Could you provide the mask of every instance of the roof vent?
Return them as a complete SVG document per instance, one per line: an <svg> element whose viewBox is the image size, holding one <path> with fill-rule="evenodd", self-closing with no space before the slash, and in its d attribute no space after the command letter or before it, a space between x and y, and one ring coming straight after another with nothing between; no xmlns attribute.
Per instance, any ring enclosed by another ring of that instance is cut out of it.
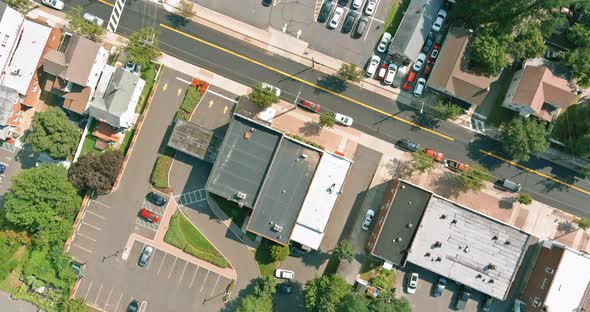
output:
<svg viewBox="0 0 590 312"><path fill-rule="evenodd" d="M413 203L410 201L408 201L408 204L411 205Z"/></svg>
<svg viewBox="0 0 590 312"><path fill-rule="evenodd" d="M440 241L436 241L433 245L434 248L438 248L442 247L442 243Z"/></svg>
<svg viewBox="0 0 590 312"><path fill-rule="evenodd" d="M300 155L300 157L305 159L306 157L307 159L308 155L303 153Z"/></svg>
<svg viewBox="0 0 590 312"><path fill-rule="evenodd" d="M284 194L285 192L286 194L286 189L285 191L284 189L280 192Z"/></svg>
<svg viewBox="0 0 590 312"><path fill-rule="evenodd" d="M402 237L398 237L394 240L397 242L401 242L403 240Z"/></svg>
<svg viewBox="0 0 590 312"><path fill-rule="evenodd" d="M444 214L442 214L440 218L441 219L445 219L448 217Z"/></svg>
<svg viewBox="0 0 590 312"><path fill-rule="evenodd" d="M454 218L451 222L451 224L457 224L457 220L455 219Z"/></svg>
<svg viewBox="0 0 590 312"><path fill-rule="evenodd" d="M274 224L274 226L272 228L273 231L277 232L281 232L283 230L283 226L276 224Z"/></svg>
<svg viewBox="0 0 590 312"><path fill-rule="evenodd" d="M508 240L507 239L504 243L504 245L509 245L512 243Z"/></svg>
<svg viewBox="0 0 590 312"><path fill-rule="evenodd" d="M494 283L494 279L490 279L488 282L488 283L493 284Z"/></svg>
<svg viewBox="0 0 590 312"><path fill-rule="evenodd" d="M405 187L407 186L403 185L402 184L401 189L405 189Z"/></svg>
<svg viewBox="0 0 590 312"><path fill-rule="evenodd" d="M496 235L495 234L492 238L492 240L498 240L498 236Z"/></svg>
<svg viewBox="0 0 590 312"><path fill-rule="evenodd" d="M490 270L495 270L496 266L492 263L490 263L487 265L487 269Z"/></svg>
<svg viewBox="0 0 590 312"><path fill-rule="evenodd" d="M467 253L469 252L469 247L466 245L464 249L464 252Z"/></svg>
<svg viewBox="0 0 590 312"><path fill-rule="evenodd" d="M431 255L428 251L426 254L425 252L425 257L429 257Z"/></svg>
<svg viewBox="0 0 590 312"><path fill-rule="evenodd" d="M251 129L250 127L250 132L256 132L256 130L253 126Z"/></svg>
<svg viewBox="0 0 590 312"><path fill-rule="evenodd" d="M241 192L237 192L235 195L237 198L242 200L246 199L247 195L246 193Z"/></svg>
<svg viewBox="0 0 590 312"><path fill-rule="evenodd" d="M412 223L408 223L407 226L408 228L412 228L413 226L413 224Z"/></svg>
<svg viewBox="0 0 590 312"><path fill-rule="evenodd" d="M440 257L438 257L434 260L437 262L441 262L442 260L442 258Z"/></svg>
<svg viewBox="0 0 590 312"><path fill-rule="evenodd" d="M483 277L482 274L477 274L476 277L476 279L482 278Z"/></svg>

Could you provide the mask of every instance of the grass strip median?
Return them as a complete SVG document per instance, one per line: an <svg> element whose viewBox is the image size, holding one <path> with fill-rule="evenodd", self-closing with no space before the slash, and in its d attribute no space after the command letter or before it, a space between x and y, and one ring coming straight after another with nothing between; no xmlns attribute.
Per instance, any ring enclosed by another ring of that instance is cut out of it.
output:
<svg viewBox="0 0 590 312"><path fill-rule="evenodd" d="M227 261L203 235L182 215L177 213L171 219L169 227L164 238L165 242L178 248L183 250L185 252L219 267L224 268L230 267Z"/></svg>

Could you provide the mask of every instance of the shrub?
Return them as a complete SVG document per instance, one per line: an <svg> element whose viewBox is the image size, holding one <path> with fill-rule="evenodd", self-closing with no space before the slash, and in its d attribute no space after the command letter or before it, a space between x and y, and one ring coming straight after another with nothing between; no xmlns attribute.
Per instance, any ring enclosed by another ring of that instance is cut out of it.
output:
<svg viewBox="0 0 590 312"><path fill-rule="evenodd" d="M158 157L158 158L152 173L151 179L151 183L156 187L161 188L168 188L168 172L170 167L172 163L172 157L162 155Z"/></svg>
<svg viewBox="0 0 590 312"><path fill-rule="evenodd" d="M288 136L294 139L302 142L317 148L323 150L325 149L324 146L309 140L297 135L289 134L288 135Z"/></svg>
<svg viewBox="0 0 590 312"><path fill-rule="evenodd" d="M522 193L524 194L520 194L517 200L518 200L518 202L522 204L529 205L532 203L532 199L530 195L526 193Z"/></svg>
<svg viewBox="0 0 590 312"><path fill-rule="evenodd" d="M290 247L276 244L271 247L271 254L274 260L280 262L285 260L288 256L290 252L289 248Z"/></svg>
<svg viewBox="0 0 590 312"><path fill-rule="evenodd" d="M189 87L186 92L185 96L181 105L181 109L188 113L188 114L192 113L194 109L197 105L201 99L201 95L195 87Z"/></svg>

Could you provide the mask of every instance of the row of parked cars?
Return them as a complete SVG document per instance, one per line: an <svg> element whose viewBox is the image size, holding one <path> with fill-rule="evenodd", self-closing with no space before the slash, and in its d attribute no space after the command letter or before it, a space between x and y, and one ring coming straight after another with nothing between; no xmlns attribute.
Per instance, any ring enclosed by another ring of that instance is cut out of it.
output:
<svg viewBox="0 0 590 312"><path fill-rule="evenodd" d="M360 10L364 0L353 0L349 10L345 17L345 9L348 4L349 0L339 0L337 4L331 0L327 0L322 6L318 15L317 21L323 23L330 19L326 26L330 29L336 29L344 16L344 21L341 30L342 33L350 33L356 22L356 27L352 37L358 38L362 36L369 22L369 17L373 15L375 11L377 2L374 0L367 0L364 9ZM335 9L332 11L335 6Z"/></svg>

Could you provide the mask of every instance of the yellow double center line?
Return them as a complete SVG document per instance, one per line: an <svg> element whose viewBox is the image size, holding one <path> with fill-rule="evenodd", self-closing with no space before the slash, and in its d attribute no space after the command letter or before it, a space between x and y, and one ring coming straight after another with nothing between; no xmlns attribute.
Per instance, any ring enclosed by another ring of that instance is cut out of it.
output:
<svg viewBox="0 0 590 312"><path fill-rule="evenodd" d="M346 96L310 82L293 75L260 62L231 50L227 49L215 44L168 26L164 24L160 24L161 27L214 48L267 69L320 90L338 97L386 116L397 120L430 133L454 142L454 138L424 127L417 124L384 111L368 105L359 101Z"/></svg>

